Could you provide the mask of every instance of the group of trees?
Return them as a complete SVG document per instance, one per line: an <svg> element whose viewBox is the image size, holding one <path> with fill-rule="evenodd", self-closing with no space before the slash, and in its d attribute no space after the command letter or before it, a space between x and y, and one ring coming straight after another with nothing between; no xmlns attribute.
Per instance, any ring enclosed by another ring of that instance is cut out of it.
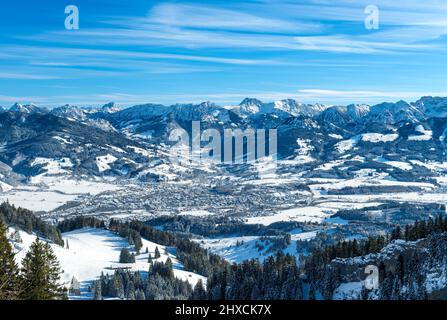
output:
<svg viewBox="0 0 447 320"><path fill-rule="evenodd" d="M381 236L376 237L370 237L364 240L341 241L333 245L329 245L320 249L316 249L306 258L305 267L307 272L317 278L322 275L318 273L318 272L322 267L334 259L339 258L346 258L366 255L370 253L376 253L389 243L389 237Z"/></svg>
<svg viewBox="0 0 447 320"><path fill-rule="evenodd" d="M5 202L0 205L0 220L10 226L15 226L29 233L35 233L40 236L49 240L59 245L64 245L62 238L61 233L59 229L45 222L41 219L35 216L31 211L21 208L17 208L13 205L9 204L9 202Z"/></svg>
<svg viewBox="0 0 447 320"><path fill-rule="evenodd" d="M20 269L15 261L13 249L7 236L7 229L4 223L0 219L0 300L13 300L17 299L30 300L42 300L63 299L67 296L64 289L60 284L60 278L61 270L58 261L49 244L43 242L38 239L32 244L22 262Z"/></svg>
<svg viewBox="0 0 447 320"><path fill-rule="evenodd" d="M283 235L283 224L278 223L267 226L256 224L247 224L242 222L238 219L230 220L228 218L219 216L209 216L205 219L198 217L183 215L170 215L157 217L147 222L152 226L163 226L163 230L177 234L193 234L205 237L213 237L225 235L232 235L237 234L251 236L257 236L261 235L270 236ZM286 223L291 226L291 229L299 227L299 223Z"/></svg>
<svg viewBox="0 0 447 320"><path fill-rule="evenodd" d="M445 284L438 280L443 278L447 265L447 234L434 231L423 238L419 239L418 243L399 243L378 255L370 257L372 263L378 267L378 288L370 291L363 286L360 295L355 298L361 299L398 300L407 300L446 299ZM335 290L342 281L342 273L345 282L353 279L354 273L348 275L343 269L353 267L355 271L357 259L346 263L333 262L326 265L320 278L309 277L309 281L312 285L313 296L317 289L325 299L332 299Z"/></svg>
<svg viewBox="0 0 447 320"><path fill-rule="evenodd" d="M130 252L127 248L123 248L120 253L119 262L120 263L135 263L135 255L131 253Z"/></svg>
<svg viewBox="0 0 447 320"><path fill-rule="evenodd" d="M142 239L140 233L136 230L130 227L128 223L123 223L117 220L113 219L112 219L109 224L109 229L112 231L116 232L122 237L127 239L130 245L134 246L136 251L139 252L141 249L143 244L142 243Z"/></svg>
<svg viewBox="0 0 447 320"><path fill-rule="evenodd" d="M103 220L98 219L94 217L91 217L80 216L70 219L65 219L58 223L57 225L57 229L62 233L84 228L88 227L93 228L105 228L106 226Z"/></svg>
<svg viewBox="0 0 447 320"><path fill-rule="evenodd" d="M424 238L433 233L447 232L447 217L443 215L438 215L435 219L431 218L431 217L427 220L416 221L413 225L410 224L405 226L403 229L399 226L398 226L391 232L390 236L390 240L400 239L407 241L415 241Z"/></svg>
<svg viewBox="0 0 447 320"><path fill-rule="evenodd" d="M100 300L106 297L111 297L130 300L185 300L190 298L193 294L193 290L191 286L187 281L183 281L175 277L172 267L172 263L169 258L166 263L158 262L151 264L147 277L142 276L140 272L131 272L123 270L116 270L113 275L101 275L99 280L95 281L92 288L94 299ZM202 291L204 291L202 283L200 283Z"/></svg>

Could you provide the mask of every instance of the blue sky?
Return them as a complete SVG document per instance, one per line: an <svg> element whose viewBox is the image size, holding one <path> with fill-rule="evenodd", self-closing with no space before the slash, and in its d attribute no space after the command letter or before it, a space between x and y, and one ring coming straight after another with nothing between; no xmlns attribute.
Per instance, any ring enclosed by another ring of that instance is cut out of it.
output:
<svg viewBox="0 0 447 320"><path fill-rule="evenodd" d="M211 100L219 104L237 104L245 97L255 97L265 101L293 98L303 102L319 102L327 104L374 103L404 99L412 101L424 95L436 95L447 96L447 2L440 0L417 0L395 1L369 0L315 0L293 1L260 0L238 1L182 1L54 0L46 1L2 1L0 11L0 105L8 106L16 102L52 106L67 104L84 105L101 105L111 101L124 105L143 103L181 103ZM67 5L77 5L80 13L80 30L66 30L64 24L66 16L64 10ZM380 26L378 30L369 30L364 27L365 9L367 5L376 5L379 9Z"/></svg>

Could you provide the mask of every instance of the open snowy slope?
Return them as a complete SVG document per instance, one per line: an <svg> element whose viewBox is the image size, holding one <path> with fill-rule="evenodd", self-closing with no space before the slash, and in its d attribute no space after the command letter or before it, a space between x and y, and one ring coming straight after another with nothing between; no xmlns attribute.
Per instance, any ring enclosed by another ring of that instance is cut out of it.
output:
<svg viewBox="0 0 447 320"><path fill-rule="evenodd" d="M110 231L102 229L86 228L62 234L63 238L66 243L66 249L53 244L51 245L57 257L64 272L61 280L68 285L74 276L81 283L82 289L81 297L76 298L89 298L88 286L103 273L106 274L113 274L115 266L119 266L119 256L122 248L126 248L133 249L125 239ZM200 278L206 284L206 278L196 274L183 270L183 266L176 258L174 254L175 250L143 239L143 246L141 250L142 254L136 255L136 263L132 264L126 264L126 266L130 266L132 271L139 271L143 273L147 273L149 269L148 256L150 254L154 257L157 246L162 257L153 260L163 262L169 258L173 261L174 273L177 278L188 281L191 285L195 285ZM17 253L16 257L17 263L22 260L36 236L19 230L22 243L14 242L14 247ZM10 232L15 231L11 227ZM147 248L149 253L145 253Z"/></svg>
<svg viewBox="0 0 447 320"><path fill-rule="evenodd" d="M208 239L195 239L194 241L198 243L210 251L233 263L240 263L247 260L256 259L263 261L269 257L276 254L277 250L272 250L272 244L268 241L269 237L251 236L233 236L229 237L223 237ZM299 229L290 230L291 238L290 244L283 248L283 252L286 254L297 255L297 241L307 241L315 238L317 231L312 231L306 232Z"/></svg>

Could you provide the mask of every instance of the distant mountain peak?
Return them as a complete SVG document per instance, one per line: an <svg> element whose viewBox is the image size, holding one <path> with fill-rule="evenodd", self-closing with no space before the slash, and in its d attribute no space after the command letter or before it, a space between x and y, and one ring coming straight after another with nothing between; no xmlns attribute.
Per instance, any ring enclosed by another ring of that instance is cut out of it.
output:
<svg viewBox="0 0 447 320"><path fill-rule="evenodd" d="M274 103L276 109L278 109L295 116L303 115L312 117L320 113L326 109L325 105L319 104L304 104L297 101L289 98L290 99L285 99L278 101Z"/></svg>
<svg viewBox="0 0 447 320"><path fill-rule="evenodd" d="M86 114L85 110L77 106L73 106L69 104L65 104L65 105L55 108L51 110L51 114L52 114L59 117L65 117L71 119L81 120L85 120L86 118Z"/></svg>
<svg viewBox="0 0 447 320"><path fill-rule="evenodd" d="M263 105L262 101L259 100L254 98L246 98L239 104L240 108L240 112L243 114L253 114L258 113Z"/></svg>
<svg viewBox="0 0 447 320"><path fill-rule="evenodd" d="M110 102L106 104L101 108L101 112L106 113L113 113L117 112L121 110L114 102Z"/></svg>
<svg viewBox="0 0 447 320"><path fill-rule="evenodd" d="M9 111L13 112L24 113L29 113L27 114L38 112L44 112L45 110L33 104L23 105L19 103L15 103L14 105L10 107Z"/></svg>
<svg viewBox="0 0 447 320"><path fill-rule="evenodd" d="M428 117L447 117L447 97L439 97L425 96L420 99L414 103L412 105L420 110Z"/></svg>
<svg viewBox="0 0 447 320"><path fill-rule="evenodd" d="M254 98L248 98L248 97L244 99L239 105L246 105L250 104L257 105L259 106L263 104L263 102L258 99Z"/></svg>

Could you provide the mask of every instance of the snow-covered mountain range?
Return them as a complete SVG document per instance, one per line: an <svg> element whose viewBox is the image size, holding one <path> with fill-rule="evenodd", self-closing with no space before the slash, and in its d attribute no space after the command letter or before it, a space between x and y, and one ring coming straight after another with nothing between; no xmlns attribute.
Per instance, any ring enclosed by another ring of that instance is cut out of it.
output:
<svg viewBox="0 0 447 320"><path fill-rule="evenodd" d="M443 161L445 154L445 136L447 132L447 98L424 97L413 103L404 102L384 103L373 106L364 105L330 106L302 104L290 99L268 103L248 98L242 101L239 106L223 107L210 103L165 106L153 104L139 105L127 108L119 108L112 102L101 108L83 108L67 105L49 110L33 105L15 104L7 110L0 111L0 172L3 176L2 181L20 182L49 170L50 162L68 159L64 169L76 175L101 176L143 177L139 174L148 164L156 162L163 163L163 148L169 143L168 134L175 126L191 131L191 121L200 121L203 129L212 128L220 130L231 128L278 129L278 151L281 159L290 159L305 155L316 165L335 160L349 153L349 157L372 155L379 157L388 155L397 161L407 162L409 156L415 161ZM47 163L39 161L35 158L48 159Z"/></svg>

